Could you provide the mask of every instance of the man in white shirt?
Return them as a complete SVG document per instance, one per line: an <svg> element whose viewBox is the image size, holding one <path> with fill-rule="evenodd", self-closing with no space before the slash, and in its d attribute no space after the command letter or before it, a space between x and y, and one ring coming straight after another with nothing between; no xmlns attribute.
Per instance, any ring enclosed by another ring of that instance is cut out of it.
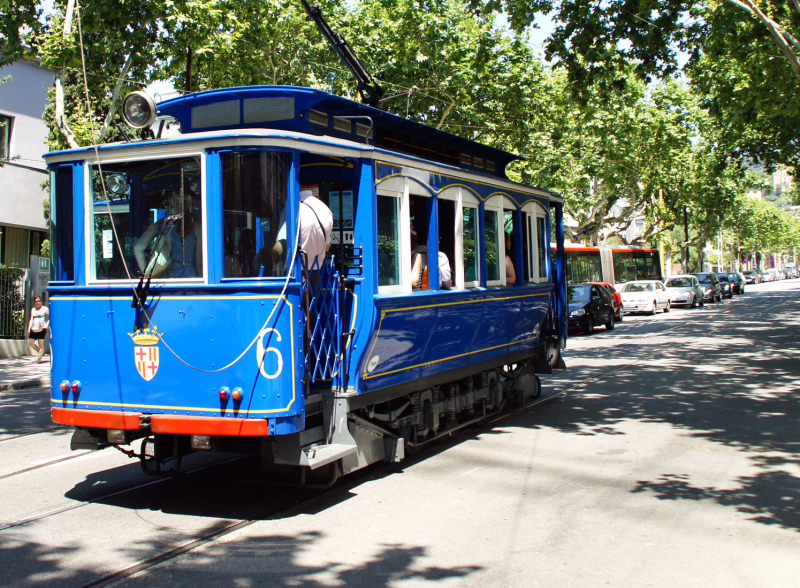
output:
<svg viewBox="0 0 800 588"><path fill-rule="evenodd" d="M330 237L333 226L333 215L329 208L309 190L301 190L300 195L299 226L300 234L300 249L306 254L309 271L318 271L323 264L326 254L330 247Z"/></svg>

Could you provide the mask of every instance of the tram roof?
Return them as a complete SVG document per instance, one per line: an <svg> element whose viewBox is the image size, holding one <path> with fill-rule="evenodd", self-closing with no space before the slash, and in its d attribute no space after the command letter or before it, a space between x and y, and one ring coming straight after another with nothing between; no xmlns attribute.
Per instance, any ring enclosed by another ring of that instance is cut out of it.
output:
<svg viewBox="0 0 800 588"><path fill-rule="evenodd" d="M188 94L158 103L156 112L160 116L170 116L180 121L182 134L231 129L268 128L318 135L326 135L369 144L385 149L503 178L507 164L522 158L517 155L479 143L361 103L317 89L291 86L251 86L206 91Z"/></svg>

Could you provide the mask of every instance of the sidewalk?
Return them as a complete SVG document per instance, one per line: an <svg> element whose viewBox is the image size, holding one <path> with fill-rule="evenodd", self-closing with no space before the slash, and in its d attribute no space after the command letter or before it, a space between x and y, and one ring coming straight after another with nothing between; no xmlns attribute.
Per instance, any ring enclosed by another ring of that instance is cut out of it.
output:
<svg viewBox="0 0 800 588"><path fill-rule="evenodd" d="M32 356L21 358L0 359L0 392L6 392L28 388L49 387L51 382L50 373L50 355L45 355L41 363L36 363L36 358Z"/></svg>

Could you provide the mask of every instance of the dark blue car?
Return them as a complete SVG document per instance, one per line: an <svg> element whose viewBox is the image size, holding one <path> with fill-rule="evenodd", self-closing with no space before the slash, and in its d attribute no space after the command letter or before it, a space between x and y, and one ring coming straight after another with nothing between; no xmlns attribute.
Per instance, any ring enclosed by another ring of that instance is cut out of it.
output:
<svg viewBox="0 0 800 588"><path fill-rule="evenodd" d="M591 334L597 325L604 325L607 330L613 330L615 323L613 300L607 290L597 285L580 284L568 286L569 319L568 324L569 330Z"/></svg>

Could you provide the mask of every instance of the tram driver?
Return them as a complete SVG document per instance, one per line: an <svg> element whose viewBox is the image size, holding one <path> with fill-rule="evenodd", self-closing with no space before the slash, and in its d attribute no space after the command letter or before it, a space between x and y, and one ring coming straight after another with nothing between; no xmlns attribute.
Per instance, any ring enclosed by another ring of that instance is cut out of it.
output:
<svg viewBox="0 0 800 588"><path fill-rule="evenodd" d="M183 199L178 191L173 192L169 197L167 205L167 215L149 226L134 245L134 254L140 271L155 278L163 277L172 278L191 278L202 276L202 237L200 224L194 222L194 183L185 190ZM150 255L145 256L149 247Z"/></svg>

